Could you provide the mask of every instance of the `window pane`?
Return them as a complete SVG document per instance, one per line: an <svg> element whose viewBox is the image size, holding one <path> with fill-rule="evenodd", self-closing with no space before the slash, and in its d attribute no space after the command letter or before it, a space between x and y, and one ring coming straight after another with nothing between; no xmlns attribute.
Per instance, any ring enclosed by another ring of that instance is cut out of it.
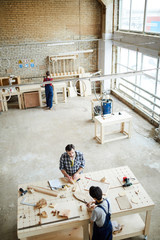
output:
<svg viewBox="0 0 160 240"><path fill-rule="evenodd" d="M138 31L142 31L143 30L143 26L144 12L144 8L145 0L132 0L131 13L131 23L130 30Z"/></svg>
<svg viewBox="0 0 160 240"><path fill-rule="evenodd" d="M160 0L148 0L147 3L146 21L145 30L147 32L156 33L160 33Z"/></svg>
<svg viewBox="0 0 160 240"><path fill-rule="evenodd" d="M149 69L148 70L150 71L145 71L145 73L149 78L150 76L153 77L155 80L156 76L157 60L156 58L150 57L148 56L144 56L143 61L143 65L142 69L145 70ZM151 69L156 69L154 70L149 70Z"/></svg>
<svg viewBox="0 0 160 240"><path fill-rule="evenodd" d="M128 67L132 69L129 71L136 70L136 51L129 50L129 57L128 61L129 59L128 63Z"/></svg>
<svg viewBox="0 0 160 240"><path fill-rule="evenodd" d="M121 0L120 3L120 8L119 23L119 29L129 30L129 23L130 7L130 0Z"/></svg>
<svg viewBox="0 0 160 240"><path fill-rule="evenodd" d="M160 97L160 62L159 64L159 71L158 69L159 73L158 71L158 76L157 89L156 96ZM157 98L155 102L156 102L157 105L158 103L159 108L157 107L155 107L155 111L159 114L160 114L160 100L158 99Z"/></svg>

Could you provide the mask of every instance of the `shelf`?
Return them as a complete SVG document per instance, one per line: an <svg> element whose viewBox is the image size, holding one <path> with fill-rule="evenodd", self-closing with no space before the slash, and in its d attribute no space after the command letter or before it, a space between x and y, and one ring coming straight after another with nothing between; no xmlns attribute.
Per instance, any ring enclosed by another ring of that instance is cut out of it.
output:
<svg viewBox="0 0 160 240"><path fill-rule="evenodd" d="M145 225L142 219L139 214L131 214L133 215L129 215L112 219L112 221L117 221L120 225L124 225L123 230L119 233L115 235L113 235L113 240L127 239L127 238L136 236L143 235Z"/></svg>

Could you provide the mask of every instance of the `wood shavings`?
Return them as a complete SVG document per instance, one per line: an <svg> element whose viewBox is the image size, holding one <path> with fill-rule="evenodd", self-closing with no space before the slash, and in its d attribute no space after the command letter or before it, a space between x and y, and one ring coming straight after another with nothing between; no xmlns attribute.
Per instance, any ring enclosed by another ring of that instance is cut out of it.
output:
<svg viewBox="0 0 160 240"><path fill-rule="evenodd" d="M54 215L52 216L56 216L57 211L55 210L56 211L52 211L50 212Z"/></svg>
<svg viewBox="0 0 160 240"><path fill-rule="evenodd" d="M38 213L37 216L39 216L43 218L47 218L48 216L46 212L46 211L41 212L43 213Z"/></svg>
<svg viewBox="0 0 160 240"><path fill-rule="evenodd" d="M80 205L80 211L83 211L83 207L84 206Z"/></svg>
<svg viewBox="0 0 160 240"><path fill-rule="evenodd" d="M35 208L39 209L44 207L47 206L47 201L46 200L42 198L42 199L37 202Z"/></svg>

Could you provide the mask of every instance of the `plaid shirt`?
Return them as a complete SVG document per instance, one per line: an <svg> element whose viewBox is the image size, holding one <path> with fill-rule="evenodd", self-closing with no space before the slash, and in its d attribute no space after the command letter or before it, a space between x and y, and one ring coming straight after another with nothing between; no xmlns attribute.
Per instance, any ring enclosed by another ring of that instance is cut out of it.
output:
<svg viewBox="0 0 160 240"><path fill-rule="evenodd" d="M81 152L77 151L75 151L76 156L75 158L73 167L71 166L72 164L72 162L69 156L66 152L62 154L60 160L60 164L59 168L60 170L64 170L66 171L68 175L72 176L77 172L79 168L84 168L85 166L85 161L83 157L83 154Z"/></svg>

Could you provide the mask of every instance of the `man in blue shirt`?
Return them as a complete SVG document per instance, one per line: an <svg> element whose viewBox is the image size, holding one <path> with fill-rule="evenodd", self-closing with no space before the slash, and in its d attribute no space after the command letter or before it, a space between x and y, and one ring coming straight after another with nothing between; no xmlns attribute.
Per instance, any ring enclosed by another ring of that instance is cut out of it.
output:
<svg viewBox="0 0 160 240"><path fill-rule="evenodd" d="M59 168L64 176L68 178L69 182L73 183L79 179L80 179L80 175L82 172L85 166L85 161L82 153L78 151L75 151L75 146L72 144L68 144L65 149L66 152L61 155L60 160L60 164Z"/></svg>

